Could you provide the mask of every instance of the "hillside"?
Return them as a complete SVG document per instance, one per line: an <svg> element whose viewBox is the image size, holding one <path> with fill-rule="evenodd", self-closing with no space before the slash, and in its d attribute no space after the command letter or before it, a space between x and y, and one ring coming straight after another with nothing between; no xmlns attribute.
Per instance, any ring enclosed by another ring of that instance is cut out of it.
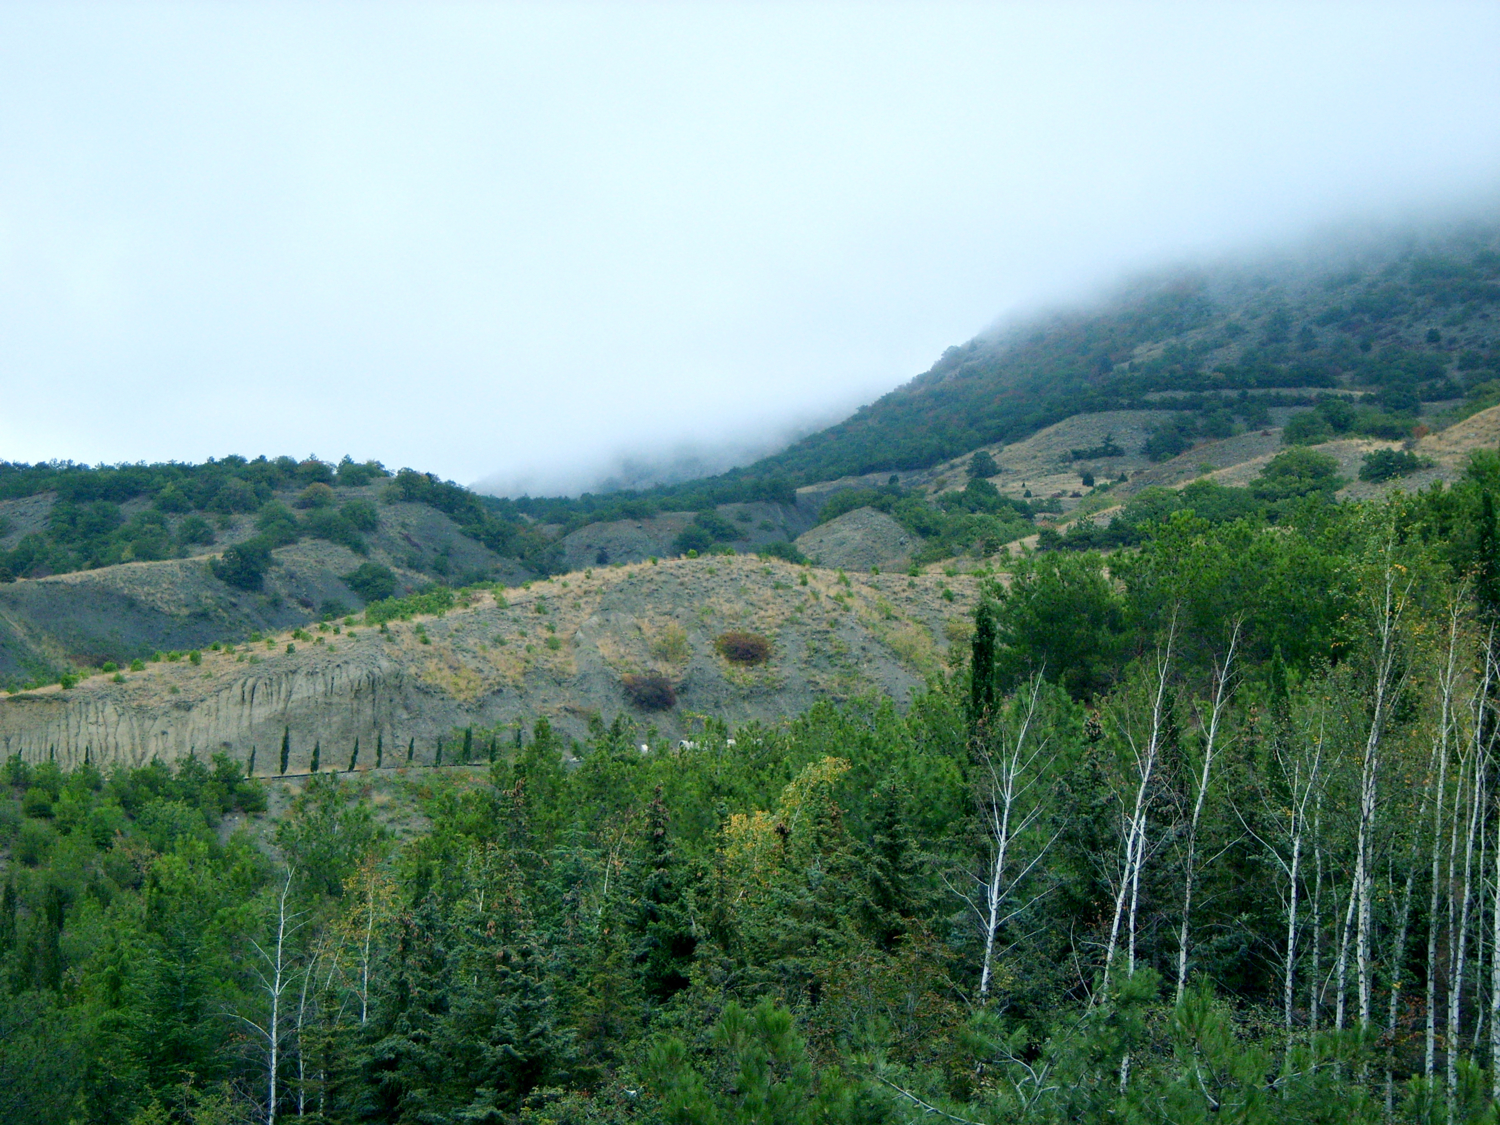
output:
<svg viewBox="0 0 1500 1125"><path fill-rule="evenodd" d="M674 738L692 733L694 715L712 714L729 721L770 720L805 709L816 701L873 693L904 701L943 668L950 639L965 637L977 590L973 576L842 575L836 572L740 557L597 568L513 589L469 590L451 611L392 620L381 628L333 623L199 652L195 660L177 652L116 675L97 674L65 690L56 685L0 696L0 747L31 761L143 764L154 758L226 752L243 762L256 747L260 773L272 773L284 731L293 733L292 765L304 770L316 742L330 765L346 763L357 738L373 756L375 745L413 747L418 765L436 760L439 741L460 728L508 729L546 718L563 734L583 738L591 717L635 716ZM743 631L770 641L769 660L738 666L715 649L717 637ZM674 705L633 706L624 688L626 676L659 673L675 692Z"/></svg>
<svg viewBox="0 0 1500 1125"><path fill-rule="evenodd" d="M1500 239L1492 228L1287 260L1225 265L1138 282L1101 307L1056 314L950 348L929 371L842 421L743 471L748 476L784 475L799 482L881 471L923 469L982 445L1014 442L1068 416L1153 406L1177 408L1180 418L1151 453L1171 455L1197 436L1221 437L1232 427L1258 428L1264 408L1293 404L1323 390L1357 389L1386 416L1369 424L1409 428L1427 403L1451 403L1495 377L1500 366Z"/></svg>

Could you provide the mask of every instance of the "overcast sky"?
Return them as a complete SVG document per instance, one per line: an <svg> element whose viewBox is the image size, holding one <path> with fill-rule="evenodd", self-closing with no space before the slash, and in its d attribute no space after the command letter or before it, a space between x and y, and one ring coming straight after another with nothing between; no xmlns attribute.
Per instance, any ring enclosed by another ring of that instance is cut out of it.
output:
<svg viewBox="0 0 1500 1125"><path fill-rule="evenodd" d="M1326 222L1378 220L1460 204L1500 185L1500 3L946 4L479 5L0 4L0 460L199 460L228 453L353 456L544 491L587 480L619 452L666 457L685 442L734 450L834 416L905 381L1002 315L1065 298L1165 261L1296 238Z"/></svg>

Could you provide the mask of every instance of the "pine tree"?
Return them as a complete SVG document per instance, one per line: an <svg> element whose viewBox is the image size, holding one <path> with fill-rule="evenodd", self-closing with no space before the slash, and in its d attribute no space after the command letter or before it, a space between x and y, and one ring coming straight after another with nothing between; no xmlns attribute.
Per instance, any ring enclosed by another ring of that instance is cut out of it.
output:
<svg viewBox="0 0 1500 1125"><path fill-rule="evenodd" d="M462 744L461 759L462 763L466 764L470 763L473 743L473 731L472 727L466 727Z"/></svg>
<svg viewBox="0 0 1500 1125"><path fill-rule="evenodd" d="M357 765L359 753L359 740L357 736L354 743L348 768L348 772L355 772Z"/></svg>
<svg viewBox="0 0 1500 1125"><path fill-rule="evenodd" d="M414 737L409 740L409 742L406 759L407 765L412 765L414 758Z"/></svg>
<svg viewBox="0 0 1500 1125"><path fill-rule="evenodd" d="M283 738L281 744L279 774L284 776L288 770L290 751L290 739L289 728L284 728Z"/></svg>
<svg viewBox="0 0 1500 1125"><path fill-rule="evenodd" d="M256 761L256 749L253 745L247 762L246 771L246 777L254 777Z"/></svg>
<svg viewBox="0 0 1500 1125"><path fill-rule="evenodd" d="M382 768L383 762L383 733L377 733L376 761L375 768L378 769Z"/></svg>
<svg viewBox="0 0 1500 1125"><path fill-rule="evenodd" d="M309 772L315 774L319 772L320 766L320 741L315 741L315 746L311 758Z"/></svg>

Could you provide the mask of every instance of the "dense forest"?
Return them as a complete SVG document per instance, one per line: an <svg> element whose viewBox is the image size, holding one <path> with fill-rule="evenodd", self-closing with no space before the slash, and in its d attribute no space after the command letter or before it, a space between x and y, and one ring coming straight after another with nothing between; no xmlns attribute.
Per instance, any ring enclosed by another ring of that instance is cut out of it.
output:
<svg viewBox="0 0 1500 1125"><path fill-rule="evenodd" d="M1495 757L1500 664L1499 455L1482 453L1457 485L1368 504L1334 504L1317 487L1287 497L1275 518L1206 519L1187 506L1140 522L1128 551L1040 551L991 584L966 653L905 712L872 698L732 731L708 716L693 739L673 745L621 718L599 717L586 744L563 745L549 728L454 731L449 766L409 768L411 742L393 729L372 748L322 746L321 772L280 781L287 760L185 762L105 770L11 760L0 821L8 856L0 899L0 1117L23 1122L536 1122L1493 1121L1500 1059L1500 766Z"/></svg>

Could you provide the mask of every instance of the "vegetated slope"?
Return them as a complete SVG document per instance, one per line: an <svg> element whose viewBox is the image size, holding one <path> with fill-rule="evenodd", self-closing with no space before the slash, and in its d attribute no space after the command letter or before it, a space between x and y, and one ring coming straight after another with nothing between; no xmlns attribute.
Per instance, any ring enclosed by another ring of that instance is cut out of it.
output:
<svg viewBox="0 0 1500 1125"><path fill-rule="evenodd" d="M157 561L203 553L204 548L251 541L272 549L305 539L323 539L365 554L365 536L378 528L377 500L422 504L447 517L462 536L533 571L549 569L552 549L546 537L510 505L406 468L392 476L377 461L357 464L347 457L336 466L312 458L299 462L289 457L245 459L236 455L198 465L173 463L89 467L70 463L0 464L0 583L19 577L39 577L136 561ZM443 577L453 571L445 558L417 565Z"/></svg>
<svg viewBox="0 0 1500 1125"><path fill-rule="evenodd" d="M212 544L189 544L187 557L125 562L0 583L0 686L16 687L111 662L119 664L163 650L202 648L215 641L245 640L253 631L289 628L326 614L343 616L371 598L410 592L435 581L526 580L534 572L465 534L461 525L429 504L398 499L384 480L330 491L335 499L321 508L296 508L304 489L272 490L255 513L216 513ZM47 528L58 508L79 505L51 492L0 502L0 519L12 519L11 543L40 535L30 528ZM119 531L140 525L139 516L161 516L164 536L175 537L191 515L165 513L146 496L122 501L86 501L84 505L118 507ZM259 572L226 574L221 556L259 545L265 547ZM360 527L348 527L345 512L357 513ZM93 545L111 551L119 542Z"/></svg>
<svg viewBox="0 0 1500 1125"><path fill-rule="evenodd" d="M1255 426L1263 407L1283 403L1288 392L1322 388L1367 389L1391 427L1412 426L1420 402L1453 401L1497 377L1500 298L1500 254L1493 228L1330 261L1227 267L1138 285L1102 309L1071 313L948 349L931 370L851 417L744 471L757 477L778 473L800 482L878 471L924 468L984 444L1016 441L1069 415L1146 406L1165 394L1200 396L1175 404L1192 410L1193 431L1219 434L1235 424ZM1160 451L1177 452L1166 438Z"/></svg>
<svg viewBox="0 0 1500 1125"><path fill-rule="evenodd" d="M675 736L690 731L690 714L711 713L732 721L780 718L817 702L874 692L903 701L944 666L949 640L966 638L978 580L970 576L860 576L739 557L694 559L587 571L514 589L468 590L452 610L374 626L330 624L127 669L116 679L100 673L64 691L58 685L0 697L0 745L30 761L129 763L224 751L245 760L254 746L260 771L274 771L277 748L289 730L293 765L304 772L316 744L326 767L347 765L356 738L367 748L412 745L415 762L434 762L440 739L463 727L498 728L546 717L562 732L582 737L591 716L634 715ZM740 632L769 642L769 660L739 665L719 651L723 636ZM631 702L629 676L665 683L668 699Z"/></svg>

